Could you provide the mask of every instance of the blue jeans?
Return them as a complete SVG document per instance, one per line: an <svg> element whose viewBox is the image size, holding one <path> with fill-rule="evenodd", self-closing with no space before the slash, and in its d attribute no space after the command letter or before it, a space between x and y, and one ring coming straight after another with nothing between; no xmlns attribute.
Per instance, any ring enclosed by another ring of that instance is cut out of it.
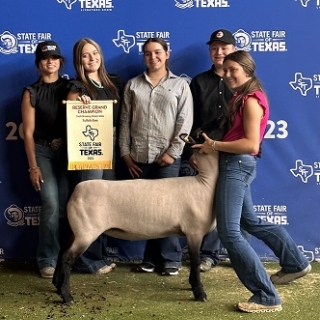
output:
<svg viewBox="0 0 320 320"><path fill-rule="evenodd" d="M250 186L256 175L256 157L249 155L237 155L225 153L220 153L219 175L216 192L215 205L217 217L217 225L220 238L223 244L228 251L232 265L239 278L249 291L253 293L250 301L265 305L276 305L281 303L280 298L265 269L257 254L243 236L240 230L241 227L252 235L263 241L274 253L280 259L280 264L284 272L297 272L302 270L308 266L309 262L303 255L283 226L270 223L259 219L254 212Z"/></svg>
<svg viewBox="0 0 320 320"><path fill-rule="evenodd" d="M112 263L108 258L107 247L108 238L106 234L101 234L89 247L76 261L73 266L73 270L84 273L95 273L103 267ZM112 169L96 170L79 170L74 173L75 179L75 184L83 181L92 180L102 179L107 180L115 180L115 152L113 152L113 162ZM115 138L114 143L115 145Z"/></svg>
<svg viewBox="0 0 320 320"><path fill-rule="evenodd" d="M220 241L217 229L217 227L210 232L205 235L202 241L201 247L200 250L200 257L202 261L206 260L210 261L213 265L215 265L219 264L220 260L219 259Z"/></svg>
<svg viewBox="0 0 320 320"><path fill-rule="evenodd" d="M221 243L218 232L217 227L210 232L205 235L202 242L200 250L200 255L201 261L205 261L207 260L211 262L215 266L219 264L220 262L220 256L222 249L224 249ZM246 240L250 243L250 241L251 237L249 233L241 228L241 232Z"/></svg>
<svg viewBox="0 0 320 320"><path fill-rule="evenodd" d="M54 151L48 146L44 146L37 144L35 146L37 163L40 168L44 181L41 185L40 198L41 196L42 207L40 215L39 238L36 258L39 269L51 266L55 268L60 248L61 230L64 230L64 225L67 224L66 211L66 206L69 196L69 186L67 166L67 151L65 147L61 147L58 151Z"/></svg>
<svg viewBox="0 0 320 320"><path fill-rule="evenodd" d="M145 263L149 263L159 268L177 268L181 267L182 252L180 243L179 238L175 237L169 237L165 238L148 240L146 243L143 262ZM136 163L141 168L143 172L141 173L139 178L146 179L157 179L174 177L178 177L180 167L181 159L176 159L173 164L163 167L160 166L156 163L148 164Z"/></svg>

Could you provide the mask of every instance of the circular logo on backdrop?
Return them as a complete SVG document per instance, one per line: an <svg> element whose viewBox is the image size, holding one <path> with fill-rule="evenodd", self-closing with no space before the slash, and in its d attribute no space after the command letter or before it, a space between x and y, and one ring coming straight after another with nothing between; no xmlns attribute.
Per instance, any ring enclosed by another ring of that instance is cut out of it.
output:
<svg viewBox="0 0 320 320"><path fill-rule="evenodd" d="M7 224L11 226L20 226L24 225L24 214L22 209L15 205L11 205L11 206L7 208L4 212L4 215L7 220Z"/></svg>
<svg viewBox="0 0 320 320"><path fill-rule="evenodd" d="M7 31L3 32L5 33L0 34L0 52L4 54L18 53L17 46L18 42L16 37L14 35Z"/></svg>
<svg viewBox="0 0 320 320"><path fill-rule="evenodd" d="M245 31L242 29L240 29L233 34L236 42L236 47L240 50L250 51L252 49L250 48L252 40L250 35Z"/></svg>
<svg viewBox="0 0 320 320"><path fill-rule="evenodd" d="M175 6L181 9L183 9L190 8L194 6L193 1L194 0L175 0Z"/></svg>

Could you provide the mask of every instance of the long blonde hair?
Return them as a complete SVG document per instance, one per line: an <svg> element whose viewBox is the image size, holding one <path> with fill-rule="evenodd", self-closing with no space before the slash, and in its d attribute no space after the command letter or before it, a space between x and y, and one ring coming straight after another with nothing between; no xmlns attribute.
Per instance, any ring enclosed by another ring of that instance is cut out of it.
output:
<svg viewBox="0 0 320 320"><path fill-rule="evenodd" d="M254 60L248 52L242 50L238 50L229 54L224 58L224 62L229 61L227 60L233 61L239 64L247 74L251 78L237 89L237 94L236 98L232 102L232 103L229 107L227 114L227 119L229 127L233 125L234 119L240 107L241 107L243 98L250 93L259 90L265 92L259 80L255 74L256 66Z"/></svg>
<svg viewBox="0 0 320 320"><path fill-rule="evenodd" d="M101 48L98 43L93 40L89 38L82 38L76 42L73 48L73 61L74 67L76 71L76 79L82 82L83 84L89 92L91 97L94 99L97 95L97 91L95 87L90 80L84 69L82 62L82 55L83 47L88 43L92 45L96 48L100 55L101 62L100 66L98 70L98 75L104 88L108 88L114 93L117 98L118 96L118 91L116 87L111 80L109 75L106 70L105 66L103 53Z"/></svg>

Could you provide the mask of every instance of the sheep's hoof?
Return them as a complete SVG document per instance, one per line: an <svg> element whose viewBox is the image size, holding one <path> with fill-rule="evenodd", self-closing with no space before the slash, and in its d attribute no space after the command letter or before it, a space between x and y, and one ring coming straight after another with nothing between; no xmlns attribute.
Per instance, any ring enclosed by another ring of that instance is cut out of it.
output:
<svg viewBox="0 0 320 320"><path fill-rule="evenodd" d="M207 297L206 293L202 290L200 291L194 291L194 296L196 301L206 302L207 301Z"/></svg>
<svg viewBox="0 0 320 320"><path fill-rule="evenodd" d="M197 297L195 299L196 301L207 302L207 299L206 294L205 296Z"/></svg>
<svg viewBox="0 0 320 320"><path fill-rule="evenodd" d="M74 300L72 296L69 294L67 295L61 295L62 299L63 299L63 303L66 305L70 305L74 304Z"/></svg>
<svg viewBox="0 0 320 320"><path fill-rule="evenodd" d="M71 302L64 302L64 305L69 306L73 305L74 304L74 300L69 301Z"/></svg>

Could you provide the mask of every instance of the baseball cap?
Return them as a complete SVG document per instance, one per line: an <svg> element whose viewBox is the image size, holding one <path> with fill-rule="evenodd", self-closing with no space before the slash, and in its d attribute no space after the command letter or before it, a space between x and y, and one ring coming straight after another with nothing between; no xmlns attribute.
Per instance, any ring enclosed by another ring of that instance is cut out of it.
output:
<svg viewBox="0 0 320 320"><path fill-rule="evenodd" d="M45 42L40 42L37 46L35 54L36 56L36 61L38 62L51 56L63 57L61 53L61 51L57 43L53 41L43 41Z"/></svg>
<svg viewBox="0 0 320 320"><path fill-rule="evenodd" d="M209 45L214 41L221 41L226 43L229 44L235 45L235 40L231 32L225 29L218 29L212 33L210 39L206 44Z"/></svg>

